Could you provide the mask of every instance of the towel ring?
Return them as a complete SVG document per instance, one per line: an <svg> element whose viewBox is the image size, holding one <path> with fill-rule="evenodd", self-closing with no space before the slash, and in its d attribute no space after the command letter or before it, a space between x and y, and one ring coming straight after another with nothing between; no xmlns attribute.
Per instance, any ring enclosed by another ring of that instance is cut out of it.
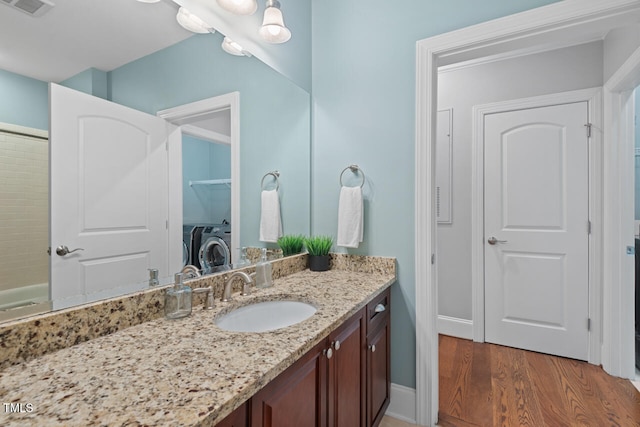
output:
<svg viewBox="0 0 640 427"><path fill-rule="evenodd" d="M278 179L280 175L279 171L271 171L273 172L269 172L264 175L261 181L261 189L264 190L264 181L267 176L272 175L275 180L276 186L275 190L277 191L279 188L279 181Z"/></svg>
<svg viewBox="0 0 640 427"><path fill-rule="evenodd" d="M362 181L360 185L360 189L364 186L365 180L365 176L364 172L360 169L358 165L353 164L343 169L340 175L340 182L341 186L344 186L343 181L343 176L346 171L350 169L353 174L360 172L362 175Z"/></svg>

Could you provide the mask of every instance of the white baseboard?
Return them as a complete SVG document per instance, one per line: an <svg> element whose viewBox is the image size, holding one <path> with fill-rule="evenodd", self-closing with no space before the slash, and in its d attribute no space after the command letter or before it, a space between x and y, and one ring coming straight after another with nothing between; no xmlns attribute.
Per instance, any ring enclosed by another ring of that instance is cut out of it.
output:
<svg viewBox="0 0 640 427"><path fill-rule="evenodd" d="M392 383L390 386L390 403L385 415L410 423L416 424L416 393L415 389Z"/></svg>
<svg viewBox="0 0 640 427"><path fill-rule="evenodd" d="M439 334L443 334L460 338L472 340L473 338L473 322L470 320L450 317L448 316L439 315L437 327Z"/></svg>

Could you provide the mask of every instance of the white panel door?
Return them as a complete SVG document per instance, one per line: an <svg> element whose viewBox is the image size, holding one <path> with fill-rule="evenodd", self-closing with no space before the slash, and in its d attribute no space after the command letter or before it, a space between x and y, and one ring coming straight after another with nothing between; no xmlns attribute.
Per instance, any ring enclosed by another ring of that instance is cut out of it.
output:
<svg viewBox="0 0 640 427"><path fill-rule="evenodd" d="M588 358L588 141L585 125L588 121L588 106L585 101L567 104L490 114L486 115L484 124L485 170L485 338L488 342L584 360Z"/></svg>
<svg viewBox="0 0 640 427"><path fill-rule="evenodd" d="M51 83L50 87L51 191L51 271L53 308L57 309L110 297L148 286L149 268L158 268L162 275L169 275L168 229L167 127L163 119ZM82 249L65 255L56 254L58 246L66 246L69 250Z"/></svg>

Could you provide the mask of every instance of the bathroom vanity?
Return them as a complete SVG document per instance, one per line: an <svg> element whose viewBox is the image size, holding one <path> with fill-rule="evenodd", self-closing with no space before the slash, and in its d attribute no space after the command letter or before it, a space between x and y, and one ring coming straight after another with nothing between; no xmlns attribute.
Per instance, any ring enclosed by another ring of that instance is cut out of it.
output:
<svg viewBox="0 0 640 427"><path fill-rule="evenodd" d="M276 279L272 288L254 290L250 296L234 295L234 301L227 303L216 302L214 310L203 310L200 301L195 301L192 316L178 320L156 319L7 367L0 371L0 394L4 401L30 405L31 411L0 412L0 424L8 426L45 425L84 425L279 426L374 426L378 424L389 402L390 285L395 281L395 259L341 256L333 259L333 269L325 272L298 271ZM318 311L300 323L282 329L259 333L226 331L216 326L214 320L238 307L258 301L295 300L312 304ZM274 273L280 269L274 263Z"/></svg>

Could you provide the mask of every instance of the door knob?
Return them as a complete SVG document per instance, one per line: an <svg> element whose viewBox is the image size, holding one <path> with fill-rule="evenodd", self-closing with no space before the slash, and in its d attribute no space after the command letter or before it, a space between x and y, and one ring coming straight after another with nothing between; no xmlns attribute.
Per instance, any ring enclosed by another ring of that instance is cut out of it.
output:
<svg viewBox="0 0 640 427"><path fill-rule="evenodd" d="M495 245L499 243L507 243L507 240L499 240L494 237L490 237L488 240L488 243L491 245Z"/></svg>
<svg viewBox="0 0 640 427"><path fill-rule="evenodd" d="M61 245L56 248L56 254L60 256L64 256L71 253L78 251L82 251L85 249L81 248L78 248L71 250L68 249L68 247L64 245Z"/></svg>

